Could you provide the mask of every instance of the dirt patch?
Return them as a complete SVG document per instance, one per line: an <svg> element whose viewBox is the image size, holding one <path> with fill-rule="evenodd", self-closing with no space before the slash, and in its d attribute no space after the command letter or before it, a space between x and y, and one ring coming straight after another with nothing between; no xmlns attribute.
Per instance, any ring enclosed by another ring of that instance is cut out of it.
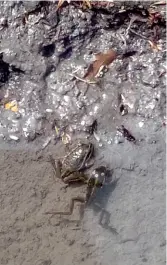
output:
<svg viewBox="0 0 167 265"><path fill-rule="evenodd" d="M94 247L93 240L89 240L88 231L82 227L78 227L74 221L79 220L77 208L76 209L70 223L56 216L45 215L46 211L59 209L64 210L68 208L69 200L73 193L80 192L77 190L69 191L63 190L63 185L59 180L55 181L52 168L45 158L36 154L35 152L17 151L1 151L0 169L1 175L1 221L0 225L1 245L0 244L1 252L0 256L1 264L11 264L16 261L19 264L76 264L81 263L91 255Z"/></svg>

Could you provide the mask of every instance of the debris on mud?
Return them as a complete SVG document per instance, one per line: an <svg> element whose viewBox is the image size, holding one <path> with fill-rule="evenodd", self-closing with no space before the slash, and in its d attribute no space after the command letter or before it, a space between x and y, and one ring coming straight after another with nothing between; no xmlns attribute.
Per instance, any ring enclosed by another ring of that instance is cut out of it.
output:
<svg viewBox="0 0 167 265"><path fill-rule="evenodd" d="M17 112L18 110L17 102L15 100L7 103L5 103L5 104L4 108L5 106L5 109L8 109L14 112Z"/></svg>
<svg viewBox="0 0 167 265"><path fill-rule="evenodd" d="M84 79L88 79L90 81L94 80L101 72L104 68L109 66L116 58L116 52L114 50L110 50L106 53L98 53L95 55L96 59L89 67L85 75L84 74Z"/></svg>
<svg viewBox="0 0 167 265"><path fill-rule="evenodd" d="M83 7L84 7L87 8L85 7L91 8L91 1L89 0L84 0L82 1L83 3ZM59 0L56 8L56 11L62 6L65 1L66 0ZM67 0L68 3L73 2L71 0Z"/></svg>
<svg viewBox="0 0 167 265"><path fill-rule="evenodd" d="M91 135L98 130L97 129L98 124L97 119L95 119L92 124L88 126L88 133Z"/></svg>
<svg viewBox="0 0 167 265"><path fill-rule="evenodd" d="M56 3L38 1L33 3L25 2L19 5L8 5L1 2L1 13L9 14L11 8L14 10L7 27L2 28L1 48L3 56L0 61L6 66L1 67L1 92L8 101L16 100L18 108L17 116L13 116L8 119L8 132L6 121L6 116L2 104L0 110L1 121L0 132L1 138L7 140L11 132L22 140L40 140L44 143L44 138L56 136L53 123L57 123L59 128L66 127L66 133L71 135L80 131L92 134L88 127L92 125L90 120L101 120L104 115L112 113L113 119L117 120L117 125L121 124L124 118L131 114L148 118L155 118L160 117L161 123L165 112L161 103L162 93L165 93L165 73L165 59L165 26L164 5L153 5L153 1L139 6L129 2L124 3L108 2L91 2L91 8L82 9L82 4L71 1L67 3L60 1L58 7ZM105 76L96 82L106 69L112 63L110 71L105 72ZM92 54L96 54L96 59L92 64ZM22 17L26 18L23 26ZM9 44L15 42L15 47ZM119 102L118 95L122 97Z"/></svg>
<svg viewBox="0 0 167 265"><path fill-rule="evenodd" d="M136 143L136 140L134 136L122 125L122 126L117 128L117 131L123 135L123 137L127 139L127 140L131 142Z"/></svg>

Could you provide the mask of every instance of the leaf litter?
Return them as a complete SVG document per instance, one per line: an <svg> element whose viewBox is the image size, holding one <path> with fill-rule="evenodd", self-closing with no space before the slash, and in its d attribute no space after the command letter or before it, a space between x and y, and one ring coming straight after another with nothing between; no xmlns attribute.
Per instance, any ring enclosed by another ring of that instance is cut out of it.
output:
<svg viewBox="0 0 167 265"><path fill-rule="evenodd" d="M72 76L80 81L90 84L94 84L97 83L97 79L100 75L101 72L106 68L117 58L117 54L113 49L109 49L106 53L98 52L100 53L95 54L95 58L96 60L91 63L88 68L83 78L76 75L74 73L70 74Z"/></svg>
<svg viewBox="0 0 167 265"><path fill-rule="evenodd" d="M90 2L92 1L88 0L83 0L83 5L86 9L86 7L91 8L91 3ZM66 0L59 0L57 6L56 11L58 11L65 1ZM71 0L67 0L68 3L73 2Z"/></svg>
<svg viewBox="0 0 167 265"><path fill-rule="evenodd" d="M95 56L96 60L92 63L90 65L85 75L84 74L84 79L91 81L95 79L100 71L106 66L107 67L116 59L117 55L115 51L111 49L109 49L107 53L103 53L101 52L96 54Z"/></svg>

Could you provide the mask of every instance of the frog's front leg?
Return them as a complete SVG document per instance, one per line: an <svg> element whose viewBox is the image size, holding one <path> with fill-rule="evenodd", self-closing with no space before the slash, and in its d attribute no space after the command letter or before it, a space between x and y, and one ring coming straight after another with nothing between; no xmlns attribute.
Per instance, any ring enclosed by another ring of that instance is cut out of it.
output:
<svg viewBox="0 0 167 265"><path fill-rule="evenodd" d="M88 184L87 188L86 197L85 201L86 205L90 204L91 200L92 199L96 189L96 187L92 185L92 182L91 184L89 180L89 184L87 180L87 186Z"/></svg>
<svg viewBox="0 0 167 265"><path fill-rule="evenodd" d="M56 162L50 154L49 158L50 162L51 163L55 173L56 177L61 178L61 168L62 166L60 160L59 160Z"/></svg>
<svg viewBox="0 0 167 265"><path fill-rule="evenodd" d="M70 202L69 209L69 211L65 212L58 211L54 212L56 211L51 211L45 212L45 214L49 214L56 215L60 214L61 215L72 215L74 209L74 205L76 201L77 202L85 203L85 198L83 197L77 196L79 197L73 197ZM81 212L80 213L81 215ZM80 217L81 219L81 216Z"/></svg>

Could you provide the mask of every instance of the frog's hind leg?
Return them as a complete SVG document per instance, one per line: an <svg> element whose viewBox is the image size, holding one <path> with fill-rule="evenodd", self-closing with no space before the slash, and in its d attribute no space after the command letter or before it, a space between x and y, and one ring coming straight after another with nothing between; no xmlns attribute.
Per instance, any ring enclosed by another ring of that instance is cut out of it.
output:
<svg viewBox="0 0 167 265"><path fill-rule="evenodd" d="M65 212L56 211L55 213L55 211L51 211L45 212L45 214L49 214L56 215L60 214L61 215L72 215L74 208L75 202L81 202L82 204L85 203L85 198L81 197L77 196L79 197L73 197L70 202L69 209L69 211ZM80 210L80 215L81 215L80 217L83 215Z"/></svg>

